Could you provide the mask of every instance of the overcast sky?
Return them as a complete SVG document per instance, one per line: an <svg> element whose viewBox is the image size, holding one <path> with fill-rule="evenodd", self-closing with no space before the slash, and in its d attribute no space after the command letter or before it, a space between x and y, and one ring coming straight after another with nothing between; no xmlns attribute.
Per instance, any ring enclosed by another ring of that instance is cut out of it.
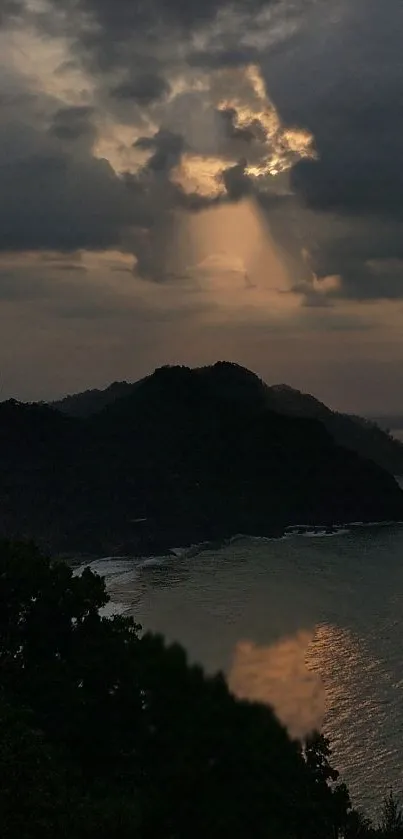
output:
<svg viewBox="0 0 403 839"><path fill-rule="evenodd" d="M313 393L335 408L360 411L403 410L403 72L401 46L403 7L401 0L195 0L0 0L0 398L45 399L122 379L134 380L164 363L203 364L226 358L248 366L270 383L285 382Z"/></svg>

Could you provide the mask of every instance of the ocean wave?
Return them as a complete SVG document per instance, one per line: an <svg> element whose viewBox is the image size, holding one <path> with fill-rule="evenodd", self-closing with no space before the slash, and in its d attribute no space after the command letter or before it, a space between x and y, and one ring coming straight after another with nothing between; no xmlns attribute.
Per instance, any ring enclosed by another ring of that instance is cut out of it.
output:
<svg viewBox="0 0 403 839"><path fill-rule="evenodd" d="M136 568L140 569L144 568L157 566L161 566L172 560L172 556L153 556L142 559L142 558L137 560L133 560L136 564Z"/></svg>
<svg viewBox="0 0 403 839"><path fill-rule="evenodd" d="M128 611L130 607L129 605L111 598L106 605L99 610L100 617L111 618L117 616L123 615Z"/></svg>
<svg viewBox="0 0 403 839"><path fill-rule="evenodd" d="M186 546L172 548L169 555L159 555L143 557L136 557L124 556L120 557L106 556L82 564L74 569L73 575L80 575L87 566L93 571L106 579L108 585L119 586L130 580L143 569L162 566L180 560L185 560L199 556L203 553L223 549L231 545L241 544L263 544L301 538L333 538L348 535L355 529L381 527L399 527L403 525L403 521L355 521L337 525L331 525L315 526L302 524L288 525L281 536L255 536L241 533L235 534L231 537L220 540L203 541Z"/></svg>

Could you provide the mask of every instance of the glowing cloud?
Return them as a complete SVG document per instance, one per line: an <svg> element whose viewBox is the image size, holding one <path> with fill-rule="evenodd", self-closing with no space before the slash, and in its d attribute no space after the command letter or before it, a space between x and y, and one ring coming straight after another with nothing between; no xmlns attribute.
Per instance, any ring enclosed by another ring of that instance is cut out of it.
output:
<svg viewBox="0 0 403 839"><path fill-rule="evenodd" d="M210 134L214 139L214 127L211 123L211 104L222 114L231 114L233 134L231 139L246 140L249 135L249 147L246 151L245 174L252 179L259 179L259 189L264 188L264 177L269 179L289 169L299 159L316 157L313 137L306 130L288 126L283 126L275 107L268 97L260 70L256 65L216 71L209 76L209 96L207 101L200 104L196 119L199 126L199 134L202 134L203 119L210 129ZM239 160L239 151L232 142L226 149L221 135L216 136L216 154L207 154L197 148L198 135L192 132L191 144L174 173L174 179L187 192L195 191L214 197L225 194L225 190L221 176L224 166L235 165Z"/></svg>

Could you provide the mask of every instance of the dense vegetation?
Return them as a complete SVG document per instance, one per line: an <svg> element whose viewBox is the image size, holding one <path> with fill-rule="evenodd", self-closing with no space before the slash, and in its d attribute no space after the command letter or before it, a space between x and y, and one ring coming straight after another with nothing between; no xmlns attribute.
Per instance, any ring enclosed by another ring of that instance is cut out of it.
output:
<svg viewBox="0 0 403 839"><path fill-rule="evenodd" d="M0 483L0 536L35 539L41 546L56 552L69 551L138 554L163 552L171 547L213 539L221 539L240 532L253 535L277 535L290 524L330 524L361 520L403 519L403 495L393 478L372 462L336 444L322 423L313 418L282 415L267 407L267 395L260 381L251 373L233 365L222 364L205 370L204 374L185 368L162 368L97 413L85 419L71 417L45 406L8 402L0 405L0 456L2 467Z"/></svg>
<svg viewBox="0 0 403 839"><path fill-rule="evenodd" d="M401 428L402 418L382 417L375 421L330 410L327 406L314 397L285 385L268 386L250 371L237 365L225 362L219 362L213 366L196 369L193 373L206 382L221 395L225 394L232 399L257 402L259 399L265 407L280 414L315 419L323 423L336 444L352 450L364 457L370 459L392 474L403 475L403 445L387 433L386 428ZM64 398L53 404L57 409L70 416L84 418L95 414L122 397L128 396L144 383L144 380L136 383L116 382L104 390L90 390Z"/></svg>
<svg viewBox="0 0 403 839"><path fill-rule="evenodd" d="M347 839L375 835L368 821L352 809L347 789L329 763L329 743L316 733L304 745L292 741L268 707L236 700L229 692L222 676L206 677L198 666L189 666L183 649L176 645L167 647L161 637L140 634L140 628L128 617L102 618L99 611L107 599L103 581L88 570L76 578L65 564L52 564L30 544L1 542L0 547L0 815L2 839L55 839L96 839L198 839L230 837L242 839ZM379 838L403 835L401 813L392 797L385 802Z"/></svg>

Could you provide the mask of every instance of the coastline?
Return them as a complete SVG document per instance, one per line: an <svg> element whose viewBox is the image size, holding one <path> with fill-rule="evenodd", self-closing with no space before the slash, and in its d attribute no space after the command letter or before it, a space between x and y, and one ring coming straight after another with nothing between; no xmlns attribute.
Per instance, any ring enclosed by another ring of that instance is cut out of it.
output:
<svg viewBox="0 0 403 839"><path fill-rule="evenodd" d="M228 537L183 544L177 547L169 546L156 551L151 551L151 545L147 551L127 552L115 552L111 551L104 554L86 552L81 554L77 552L56 553L53 558L57 561L64 561L73 568L86 567L94 562L103 561L132 561L137 563L143 560L145 564L154 560L165 559L185 559L198 556L206 551L219 550L232 544L244 541L268 542L302 538L331 538L347 535L355 530L362 529L392 527L403 527L403 520L382 520L378 521L358 521L348 522L332 525L307 525L299 524L286 526L282 532L274 535L266 535L242 533L235 533Z"/></svg>

